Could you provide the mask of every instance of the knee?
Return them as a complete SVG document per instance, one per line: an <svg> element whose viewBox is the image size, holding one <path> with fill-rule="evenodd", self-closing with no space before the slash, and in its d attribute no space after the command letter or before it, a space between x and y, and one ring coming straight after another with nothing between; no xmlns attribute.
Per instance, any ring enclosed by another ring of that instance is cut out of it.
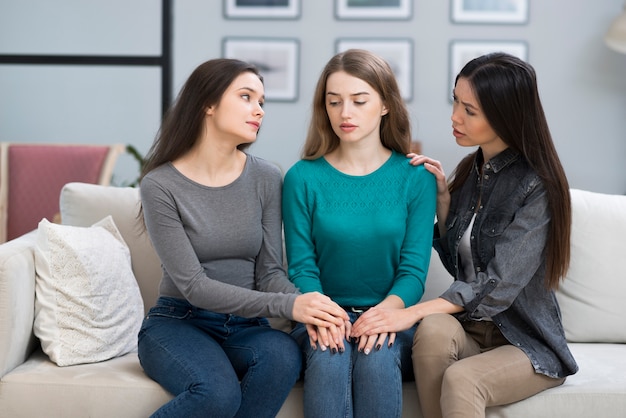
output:
<svg viewBox="0 0 626 418"><path fill-rule="evenodd" d="M353 375L355 380L361 380L365 382L374 382L378 381L393 382L399 382L402 380L400 355L398 351L384 347L367 355L359 354L353 365Z"/></svg>
<svg viewBox="0 0 626 418"><path fill-rule="evenodd" d="M476 400L476 396L484 398L481 394L481 390L479 382L472 373L471 373L459 363L454 363L445 370L442 383L442 397L451 398L457 397L467 399L472 399Z"/></svg>
<svg viewBox="0 0 626 418"><path fill-rule="evenodd" d="M272 339L263 344L257 348L256 357L256 361L258 365L262 365L269 370L280 371L288 374L292 372L295 376L299 376L302 366L302 353L300 348L296 341L290 336L280 331L276 332L281 334L274 335Z"/></svg>
<svg viewBox="0 0 626 418"><path fill-rule="evenodd" d="M237 382L201 383L194 384L187 390L189 402L188 416L235 416L241 405L242 397L240 386L238 380Z"/></svg>
<svg viewBox="0 0 626 418"><path fill-rule="evenodd" d="M259 352L266 356L271 357L284 358L286 359L296 357L301 357L301 350L295 339L290 335L278 330L273 330L272 334L268 336L262 345L258 349Z"/></svg>
<svg viewBox="0 0 626 418"><path fill-rule="evenodd" d="M448 314L432 314L424 318L418 326L414 335L413 344L413 356L420 355L431 355L442 350L443 347L447 347L455 334L462 328L458 320L454 317Z"/></svg>
<svg viewBox="0 0 626 418"><path fill-rule="evenodd" d="M332 353L328 350L323 351L318 348L317 350L310 349L306 355L306 376L324 376L331 381L342 378L344 376L349 376L352 362L351 357L351 352L348 350L342 353Z"/></svg>

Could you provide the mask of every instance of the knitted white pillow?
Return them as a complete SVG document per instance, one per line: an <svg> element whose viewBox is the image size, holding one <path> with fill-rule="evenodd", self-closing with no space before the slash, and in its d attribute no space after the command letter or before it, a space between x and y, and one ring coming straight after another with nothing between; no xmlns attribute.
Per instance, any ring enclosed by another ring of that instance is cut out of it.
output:
<svg viewBox="0 0 626 418"><path fill-rule="evenodd" d="M108 216L90 227L81 227L53 224L44 219L39 224L35 254L36 280L34 333L40 339L43 351L58 365L62 366L103 361L135 350L137 345L137 334L141 325L144 311L141 295L131 268L130 253L112 218Z"/></svg>

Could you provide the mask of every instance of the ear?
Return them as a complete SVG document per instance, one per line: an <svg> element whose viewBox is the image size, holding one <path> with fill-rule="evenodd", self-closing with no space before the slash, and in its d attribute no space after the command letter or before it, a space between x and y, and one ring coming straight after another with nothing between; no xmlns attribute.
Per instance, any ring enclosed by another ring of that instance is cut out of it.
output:
<svg viewBox="0 0 626 418"><path fill-rule="evenodd" d="M205 107L205 111L206 115L211 116L214 114L215 106L210 106L206 108Z"/></svg>
<svg viewBox="0 0 626 418"><path fill-rule="evenodd" d="M388 114L389 111L387 107L385 106L383 106L381 114L381 116L383 116L387 114Z"/></svg>

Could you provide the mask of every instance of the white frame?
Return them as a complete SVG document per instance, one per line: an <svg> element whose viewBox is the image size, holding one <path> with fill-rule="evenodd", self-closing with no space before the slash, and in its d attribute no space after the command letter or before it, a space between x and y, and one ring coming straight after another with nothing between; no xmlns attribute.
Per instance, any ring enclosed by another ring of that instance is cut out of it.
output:
<svg viewBox="0 0 626 418"><path fill-rule="evenodd" d="M269 101L296 101L298 96L299 42L296 38L258 38L236 37L225 37L222 44L222 56L226 58L236 58L256 65L264 79L265 99Z"/></svg>
<svg viewBox="0 0 626 418"><path fill-rule="evenodd" d="M387 61L394 72L403 99L407 102L412 101L413 91L412 69L413 67L413 41L409 38L340 38L336 41L335 52L341 52L353 48L369 50Z"/></svg>
<svg viewBox="0 0 626 418"><path fill-rule="evenodd" d="M274 5L269 0L267 5L242 6L237 4L238 0L223 0L223 13L225 18L230 19L298 19L300 16L301 4L301 0L287 0L287 6Z"/></svg>
<svg viewBox="0 0 626 418"><path fill-rule="evenodd" d="M350 0L335 0L335 17L339 20L387 20L391 19L402 20L409 20L412 16L412 8L413 0L399 0L399 6L386 6L382 1L380 5L375 4L377 0L371 0L372 4L368 6L356 6L350 5Z"/></svg>
<svg viewBox="0 0 626 418"><path fill-rule="evenodd" d="M528 61L528 44L524 41L517 40L505 41L488 41L454 40L450 42L449 91L449 97L452 102L452 93L456 76L467 62L476 57L493 52L504 52L515 56L525 61Z"/></svg>
<svg viewBox="0 0 626 418"><path fill-rule="evenodd" d="M529 0L484 0L486 3L482 9L479 7L475 9L469 8L467 3L472 3L478 6L481 0L451 0L451 21L455 23L481 23L504 24L524 24L528 22L529 10Z"/></svg>

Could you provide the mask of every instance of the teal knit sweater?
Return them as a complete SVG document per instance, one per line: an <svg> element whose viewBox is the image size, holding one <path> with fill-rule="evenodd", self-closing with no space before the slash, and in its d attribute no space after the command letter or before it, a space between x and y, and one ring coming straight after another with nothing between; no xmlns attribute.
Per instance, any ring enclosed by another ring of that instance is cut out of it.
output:
<svg viewBox="0 0 626 418"><path fill-rule="evenodd" d="M423 294L430 259L436 200L436 184L434 176L422 166L416 167L410 165L407 158L399 153L394 152L387 162L373 173L363 176L346 175L333 168L323 157L316 160L303 160L296 163L286 174L283 187L283 214L286 246L290 280L303 292L317 291L327 295L342 306L374 306L390 295L401 297L406 307L417 303Z"/></svg>

